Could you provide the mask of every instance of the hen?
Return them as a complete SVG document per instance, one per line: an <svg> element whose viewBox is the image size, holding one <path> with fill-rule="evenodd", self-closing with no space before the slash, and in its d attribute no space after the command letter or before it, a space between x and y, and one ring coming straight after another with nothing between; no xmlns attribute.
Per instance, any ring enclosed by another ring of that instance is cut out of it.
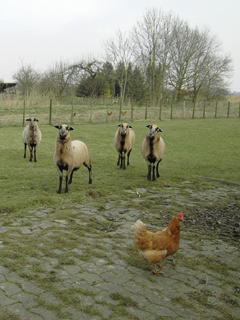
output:
<svg viewBox="0 0 240 320"><path fill-rule="evenodd" d="M137 222L131 227L134 232L134 243L138 250L144 260L153 264L153 273L157 275L162 273L161 271L162 267L160 263L168 256L173 254L177 251L179 247L180 237L180 230L181 224L183 220L183 214L181 211L180 214L176 215L171 221L168 226L168 227L161 231L154 233L146 230L146 226L141 220L137 220Z"/></svg>

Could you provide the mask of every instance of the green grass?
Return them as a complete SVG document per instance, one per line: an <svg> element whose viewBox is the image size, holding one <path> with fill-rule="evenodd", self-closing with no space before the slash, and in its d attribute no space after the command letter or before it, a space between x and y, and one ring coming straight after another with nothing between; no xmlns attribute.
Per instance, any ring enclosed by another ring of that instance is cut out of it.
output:
<svg viewBox="0 0 240 320"><path fill-rule="evenodd" d="M117 153L114 148L114 137L118 123L76 125L71 133L72 139L79 139L87 143L92 161L93 173L93 185L88 185L88 171L84 166L74 173L73 182L69 188L69 194L57 195L58 181L58 175L53 160L57 130L52 126L40 126L42 133L42 140L37 153L37 163L29 163L29 151L25 160L23 157L23 144L21 140L22 127L8 127L0 128L0 138L1 144L0 161L1 165L0 170L1 199L0 208L0 213L20 212L41 207L59 207L73 203L79 203L84 200L98 198L100 204L116 194L123 198L132 194L126 194L126 190L134 191L138 188L146 188L153 191L157 188L168 192L169 187L176 187L180 184L187 181L193 182L192 187L198 189L205 188L219 181L223 183L239 183L240 173L240 153L239 144L240 138L239 119L209 119L207 120L178 120L157 122L164 131L162 135L166 143L166 154L160 165L160 178L155 182L150 182L146 180L147 167L140 151L141 144L147 132L146 124L150 121L131 122L136 134L136 141L130 159L130 166L124 171L119 169L116 164L117 160Z"/></svg>

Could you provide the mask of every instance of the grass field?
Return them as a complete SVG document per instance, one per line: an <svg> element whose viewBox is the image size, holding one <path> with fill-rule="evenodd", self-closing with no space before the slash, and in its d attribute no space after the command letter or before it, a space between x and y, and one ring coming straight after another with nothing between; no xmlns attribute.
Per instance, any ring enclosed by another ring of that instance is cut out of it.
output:
<svg viewBox="0 0 240 320"><path fill-rule="evenodd" d="M68 194L57 195L58 175L53 160L57 130L52 126L40 126L42 133L42 140L37 153L38 163L29 163L29 151L25 160L23 157L23 144L21 139L22 127L10 127L0 128L1 149L0 158L1 165L0 172L1 196L0 211L4 212L49 206L58 206L64 203L77 203L93 197L98 197L100 201L104 201L116 193L121 197L126 196L125 190L133 191L139 188L158 189L162 192L187 181L194 182L192 187L197 189L212 186L215 180L238 184L240 180L240 151L239 146L240 136L239 119L212 119L202 120L163 121L159 123L163 131L162 135L166 143L166 154L160 165L160 178L155 182L150 182L146 180L147 166L140 152L140 146L147 132L146 121L135 122L131 123L136 133L136 141L130 159L130 165L125 172L116 167L117 153L114 149L114 135L117 129L117 122L105 124L94 124L76 125L71 133L72 139L80 139L87 144L92 161L93 173L93 184L88 186L88 171L84 166L74 173L73 181Z"/></svg>
<svg viewBox="0 0 240 320"><path fill-rule="evenodd" d="M69 193L58 194L58 174L53 162L57 130L53 126L41 125L42 140L37 153L37 163L29 162L29 151L26 159L23 158L22 127L0 127L0 182L1 190L0 213L0 320L43 319L117 319L141 320L144 314L157 319L161 313L165 318L170 309L174 315L168 319L177 319L181 313L181 319L238 319L240 305L239 292L239 259L240 155L239 143L240 139L239 118L222 119L155 121L163 130L162 135L166 143L166 153L160 165L160 178L155 181L147 181L147 166L141 155L140 146L147 132L148 121L135 121L131 123L136 133L136 141L130 159L130 165L125 171L116 166L118 154L114 149L114 138L118 122L76 125L71 133L72 139L80 139L87 143L92 160L93 174L93 185L88 185L88 171L84 166L74 173L73 182L69 187ZM174 256L177 262L174 266L166 259L163 266L165 277L151 276L151 266L140 258L133 244L133 237L130 226L138 219L142 219L153 232L166 227L171 217L182 210L185 214L182 227L180 249Z"/></svg>

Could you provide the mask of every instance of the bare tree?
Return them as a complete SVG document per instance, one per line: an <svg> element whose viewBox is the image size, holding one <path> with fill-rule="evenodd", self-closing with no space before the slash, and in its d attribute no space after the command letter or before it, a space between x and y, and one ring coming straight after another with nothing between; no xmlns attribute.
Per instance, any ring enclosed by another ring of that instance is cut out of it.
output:
<svg viewBox="0 0 240 320"><path fill-rule="evenodd" d="M73 80L75 73L75 69L72 65L67 62L61 61L57 62L55 62L52 67L51 67L43 74L40 85L42 92L47 93L51 96L53 95L61 100L62 100L63 95L67 90L71 88Z"/></svg>
<svg viewBox="0 0 240 320"><path fill-rule="evenodd" d="M208 98L215 95L219 90L227 90L228 85L226 80L231 77L232 71L232 60L230 56L221 56L221 45L215 37L211 36L209 30L205 30L199 33L197 50L193 60L192 58L191 68L189 72L189 81L188 86L189 90L192 94L193 100L196 104L199 95L205 96Z"/></svg>
<svg viewBox="0 0 240 320"><path fill-rule="evenodd" d="M188 23L170 14L165 14L159 10L154 8L147 10L143 18L133 29L133 33L134 53L137 63L144 72L149 90L149 94L150 104L155 104L166 92L173 91L173 100L179 100L183 91L191 94L195 103L199 95L208 94L218 87L226 87L226 78L231 75L231 59L229 56L225 57L221 57L221 46L217 41L216 37L212 36L208 30L201 31L196 28L191 28Z"/></svg>
<svg viewBox="0 0 240 320"><path fill-rule="evenodd" d="M133 56L132 45L130 37L125 33L120 32L122 31L116 31L116 39L111 38L104 43L105 50L106 56L106 60L112 63L116 71L120 71L116 73L117 79L120 89L120 112L125 98L126 88L128 77L128 67L131 61Z"/></svg>
<svg viewBox="0 0 240 320"><path fill-rule="evenodd" d="M176 19L172 14L165 14L161 11L155 8L147 10L141 21L138 21L132 32L132 40L134 44L134 54L137 62L141 67L146 77L147 83L148 83L150 104L156 104L160 98L164 96L168 81L167 77L170 64L170 47L171 47L174 35L174 27Z"/></svg>
<svg viewBox="0 0 240 320"><path fill-rule="evenodd" d="M17 72L13 74L13 80L14 78L17 82L21 90L23 95L26 99L29 98L29 97L33 90L36 86L40 78L40 74L29 64L25 64L24 66L23 61L21 65L21 66Z"/></svg>

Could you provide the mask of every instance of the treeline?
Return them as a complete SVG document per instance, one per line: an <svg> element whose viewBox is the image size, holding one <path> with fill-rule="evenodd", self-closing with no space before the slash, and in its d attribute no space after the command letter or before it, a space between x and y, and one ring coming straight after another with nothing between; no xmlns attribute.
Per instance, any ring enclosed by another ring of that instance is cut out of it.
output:
<svg viewBox="0 0 240 320"><path fill-rule="evenodd" d="M210 31L193 28L185 21L170 13L165 13L157 8L147 9L142 17L129 32L124 33L120 30L116 32L115 36L105 41L103 46L105 54L103 59L90 58L72 63L60 61L56 63L46 71L42 73L37 72L31 65L22 64L13 77L17 82L23 96L27 98L34 92L44 95L61 99L65 96L73 94L80 97L104 97L109 98L118 96L122 104L128 98L137 102L156 106L161 101L165 101L170 98L175 102L187 98L195 103L200 96L208 100L228 93L228 80L232 74L232 62L231 57L222 53L221 46L216 37L211 35Z"/></svg>

